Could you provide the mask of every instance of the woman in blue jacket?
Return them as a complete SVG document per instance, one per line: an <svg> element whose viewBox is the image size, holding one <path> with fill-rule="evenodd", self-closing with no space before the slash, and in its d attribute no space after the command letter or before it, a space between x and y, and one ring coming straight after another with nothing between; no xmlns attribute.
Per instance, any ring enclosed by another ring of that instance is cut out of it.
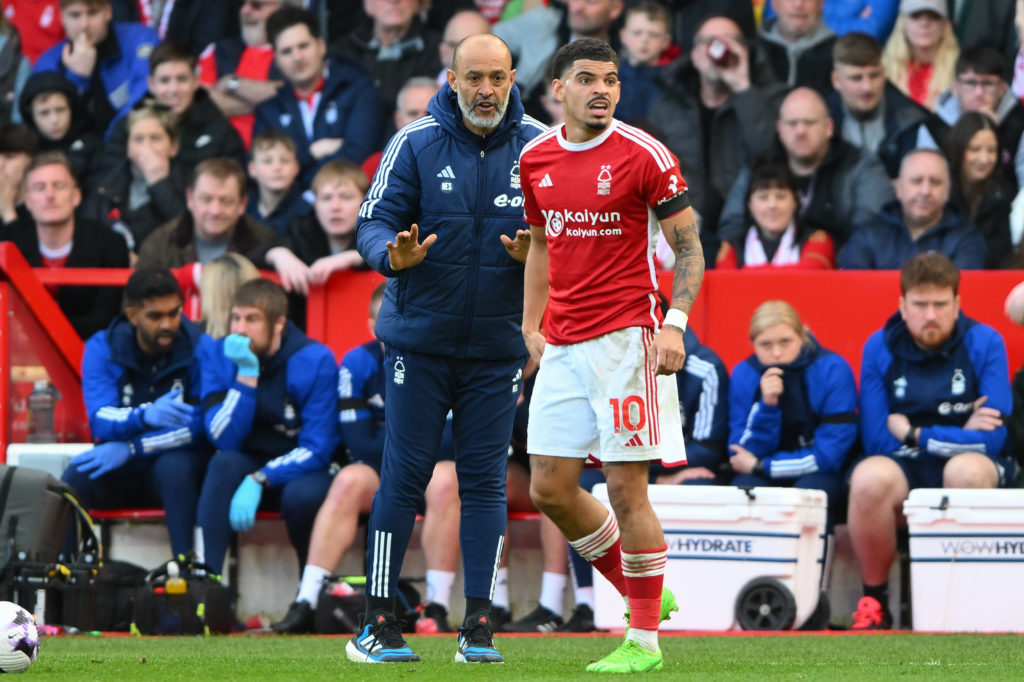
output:
<svg viewBox="0 0 1024 682"><path fill-rule="evenodd" d="M730 384L730 463L735 473L732 483L738 486L783 486L825 490L829 501L829 531L833 524L833 512L842 489L842 472L857 439L856 411L857 397L854 375L845 359L821 346L802 323L796 310L786 301L763 302L753 313L749 334L755 353L734 367Z"/></svg>

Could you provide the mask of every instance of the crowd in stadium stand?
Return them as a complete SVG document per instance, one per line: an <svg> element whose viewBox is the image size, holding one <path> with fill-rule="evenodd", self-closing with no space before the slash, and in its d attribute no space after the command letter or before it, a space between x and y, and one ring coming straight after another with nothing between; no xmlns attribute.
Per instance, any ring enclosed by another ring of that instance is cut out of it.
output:
<svg viewBox="0 0 1024 682"><path fill-rule="evenodd" d="M149 299L177 295L196 322L208 301L201 284L205 266L242 255L259 268L275 270L288 297L288 326L253 303L296 346L303 322L303 296L338 270L367 268L354 243L359 210L391 135L427 113L429 99L444 96L455 45L466 35L490 30L510 47L521 100L528 115L555 126L559 108L550 91L549 59L561 45L581 36L605 39L619 52L621 96L615 117L654 135L678 157L698 219L707 268L900 269L917 254L938 251L960 269L1024 268L1024 48L1024 20L1011 0L828 0L370 0L344 3L321 0L3 0L0 22L0 240L13 242L33 267L129 267L169 269L177 282L128 302L128 319L120 313L120 292L100 287L54 287L55 298L83 339L103 334L103 348L125 342ZM781 304L750 325L754 355L729 376L712 350L687 337L688 363L678 378L692 465L680 471L652 471L651 483L775 483L822 488L843 501L857 428L852 420L818 424L819 416L853 414L857 408L853 375L840 358L817 345L793 309ZM145 400L118 396L120 376L89 408L94 437L126 443L120 462L146 447L146 433L186 429L191 447L203 425L163 404L146 420ZM537 611L507 625L513 630L593 629L589 572L577 569L577 610L563 622L561 608L566 572L546 567ZM343 464L356 445L281 436L265 459L311 451L323 474L332 455ZM771 357L759 354L758 337L780 327L793 352L784 363L821 381L771 380ZM301 522L288 526L300 556L338 558L343 549L308 549L316 509L327 495L328 482L316 480L317 500L302 499ZM872 569L858 613L861 627L891 627L881 570ZM430 577L427 629L447 630L447 596L455 570L448 559ZM196 479L190 488L202 515L220 519L212 552L226 548L228 495L211 492ZM255 487L295 482L295 477L238 485L251 463L221 462L235 494L254 513L261 499ZM900 423L877 435L880 450L927 447L919 425ZM280 631L310 631L318 592L306 583ZM997 417L973 417L972 427L1004 433L988 444L991 459L1005 455L1005 428ZM840 462L793 456L818 430ZM183 520L167 510L176 552L188 550L195 508ZM374 430L367 398L349 387L350 419ZM509 623L506 567L498 570L495 621ZM204 352L258 368L260 361L222 342ZM363 512L380 472L370 470L351 513ZM137 410L132 434L100 435L127 425L109 410ZM361 369L369 382L379 371L372 343ZM1001 384L987 406L1010 415ZM780 417L781 405L813 412L814 419ZM964 485L996 485L995 478L963 474ZM925 289L953 280L916 273ZM850 506L878 504L860 488ZM525 463L525 444L513 438L514 461ZM774 409L755 417L745 412L759 401ZM253 518L237 521L231 504L231 527L244 530ZM296 429L311 415L283 416ZM657 250L659 266L672 267L671 255ZM829 526L847 514L833 505ZM199 392L185 380L175 390ZM163 507L159 489L149 502ZM241 444L249 433L228 434Z"/></svg>

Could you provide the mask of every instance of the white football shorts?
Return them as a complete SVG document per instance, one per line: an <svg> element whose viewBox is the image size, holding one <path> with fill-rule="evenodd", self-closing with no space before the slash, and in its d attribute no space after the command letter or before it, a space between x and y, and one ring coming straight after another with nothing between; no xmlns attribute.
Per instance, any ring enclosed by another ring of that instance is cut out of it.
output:
<svg viewBox="0 0 1024 682"><path fill-rule="evenodd" d="M648 328L630 327L576 344L559 346L547 344L542 357L531 399L527 440L529 454L593 459L603 462L662 460L667 464L686 464L676 380L675 375L657 376L652 362L654 332Z"/></svg>

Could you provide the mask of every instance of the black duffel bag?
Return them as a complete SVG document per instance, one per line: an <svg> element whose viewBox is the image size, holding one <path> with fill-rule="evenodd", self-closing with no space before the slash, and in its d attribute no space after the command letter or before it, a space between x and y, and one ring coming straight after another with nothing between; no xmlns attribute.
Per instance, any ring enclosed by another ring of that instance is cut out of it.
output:
<svg viewBox="0 0 1024 682"><path fill-rule="evenodd" d="M208 566L181 558L166 563L150 572L143 585L136 588L131 631L146 635L192 635L230 632L233 624L232 591L213 576Z"/></svg>

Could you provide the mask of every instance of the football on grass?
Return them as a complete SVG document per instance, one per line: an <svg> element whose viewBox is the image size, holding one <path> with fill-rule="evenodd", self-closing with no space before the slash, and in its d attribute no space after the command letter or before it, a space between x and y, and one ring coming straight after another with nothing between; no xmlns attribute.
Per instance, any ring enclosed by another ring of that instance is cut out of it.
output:
<svg viewBox="0 0 1024 682"><path fill-rule="evenodd" d="M0 605L0 673L12 673L25 672L37 658L39 646L39 637L37 627L33 617L26 609L12 602L2 601Z"/></svg>

